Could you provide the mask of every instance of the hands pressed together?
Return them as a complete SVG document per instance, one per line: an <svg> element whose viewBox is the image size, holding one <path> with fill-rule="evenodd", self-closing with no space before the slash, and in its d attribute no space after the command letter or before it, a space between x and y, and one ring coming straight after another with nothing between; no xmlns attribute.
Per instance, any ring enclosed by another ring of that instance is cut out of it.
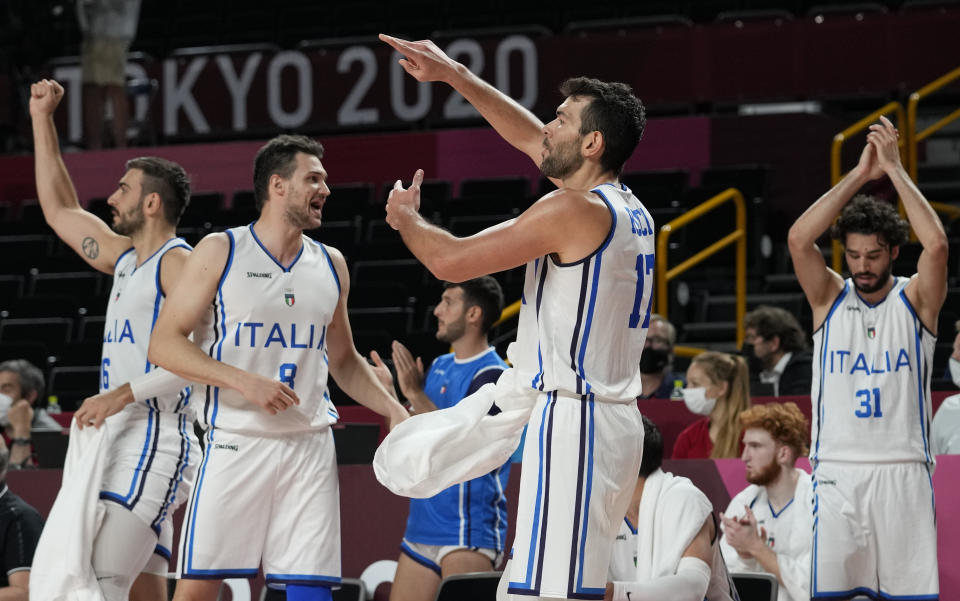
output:
<svg viewBox="0 0 960 601"><path fill-rule="evenodd" d="M726 540L738 553L743 559L749 559L754 557L756 550L766 545L766 529L761 527L758 532L757 519L749 507L745 505L745 515L739 518L735 517L731 518L723 514L720 515Z"/></svg>
<svg viewBox="0 0 960 601"><path fill-rule="evenodd" d="M878 179L893 170L901 167L901 163L899 147L899 133L890 120L881 115L880 119L881 123L869 126L870 130L866 137L867 143L861 155L857 168L870 180Z"/></svg>

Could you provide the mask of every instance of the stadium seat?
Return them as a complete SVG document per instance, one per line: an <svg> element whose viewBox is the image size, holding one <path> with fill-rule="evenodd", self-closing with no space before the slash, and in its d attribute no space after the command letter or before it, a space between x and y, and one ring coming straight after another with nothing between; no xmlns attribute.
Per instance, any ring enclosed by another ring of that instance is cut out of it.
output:
<svg viewBox="0 0 960 601"><path fill-rule="evenodd" d="M496 592L502 572L497 571L483 572L459 574L442 579L435 601L488 601L496 598Z"/></svg>
<svg viewBox="0 0 960 601"><path fill-rule="evenodd" d="M775 576L765 573L732 573L730 574L741 600L742 601L777 601L779 585Z"/></svg>
<svg viewBox="0 0 960 601"><path fill-rule="evenodd" d="M69 318L46 317L48 318L8 319L0 320L0 342L24 342L35 341L43 343L49 349L57 349L70 341L73 330L73 320Z"/></svg>
<svg viewBox="0 0 960 601"><path fill-rule="evenodd" d="M30 276L27 288L27 294L31 296L38 295L68 295L75 298L82 297L89 297L99 295L101 291L102 278L99 272L95 272L91 270L80 272L54 273L41 273L36 270L31 270Z"/></svg>

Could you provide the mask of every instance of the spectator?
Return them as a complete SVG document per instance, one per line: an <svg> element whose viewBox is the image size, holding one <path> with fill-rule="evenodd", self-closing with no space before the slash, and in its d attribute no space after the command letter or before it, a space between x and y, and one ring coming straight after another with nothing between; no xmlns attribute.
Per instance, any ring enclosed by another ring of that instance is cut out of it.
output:
<svg viewBox="0 0 960 601"><path fill-rule="evenodd" d="M43 525L43 520L37 511L8 489L6 482L7 469L10 453L5 445L0 445L0 537L0 558L2 558L2 573L0 573L0 599L14 601L29 601L29 576L35 550Z"/></svg>
<svg viewBox="0 0 960 601"><path fill-rule="evenodd" d="M61 431L61 427L44 409L36 406L43 393L44 387L44 378L41 370L23 358L0 362L0 423L3 428L4 443L9 447L9 467L16 469L27 467L36 467L37 463L33 451L31 436L31 431Z"/></svg>
<svg viewBox="0 0 960 601"><path fill-rule="evenodd" d="M708 350L694 358L686 373L687 386L683 390L684 403L692 413L705 416L684 429L679 435L674 446L673 459L694 458L726 458L737 457L742 450L739 414L750 406L748 365L742 357Z"/></svg>
<svg viewBox="0 0 960 601"><path fill-rule="evenodd" d="M135 36L140 10L140 0L77 0L77 12L80 29L83 34L82 55L84 133L88 149L99 149L103 147L103 119L105 103L109 99L113 111L112 130L112 145L121 148L125 147L129 108L127 95L125 70L128 49Z"/></svg>
<svg viewBox="0 0 960 601"><path fill-rule="evenodd" d="M933 419L931 430L931 441L933 454L960 454L960 394L955 394L944 399ZM949 359L949 372L954 385L960 388L960 320L955 325L957 332L953 345L953 352Z"/></svg>
<svg viewBox="0 0 960 601"><path fill-rule="evenodd" d="M681 390L685 384L682 376L673 373L672 366L674 355L673 351L676 340L676 330L672 323L661 316L656 314L651 314L648 332L640 360L639 365L643 389L637 400L656 399L682 398Z"/></svg>
<svg viewBox="0 0 960 601"><path fill-rule="evenodd" d="M806 337L797 319L790 312L778 307L761 305L746 314L744 321L744 354L748 361L757 365L751 365L751 378L757 378L760 383L773 385L773 396L800 395L809 395L811 388L812 369L811 365L812 355L807 349Z"/></svg>
<svg viewBox="0 0 960 601"><path fill-rule="evenodd" d="M813 521L813 494L810 475L794 466L797 458L807 453L810 425L795 403L772 403L752 407L740 415L740 422L743 429L744 449L742 456L749 486L736 495L721 518L724 532L721 547L730 572L765 572L774 575L779 583L778 601L805 601L810 598L809 590Z"/></svg>

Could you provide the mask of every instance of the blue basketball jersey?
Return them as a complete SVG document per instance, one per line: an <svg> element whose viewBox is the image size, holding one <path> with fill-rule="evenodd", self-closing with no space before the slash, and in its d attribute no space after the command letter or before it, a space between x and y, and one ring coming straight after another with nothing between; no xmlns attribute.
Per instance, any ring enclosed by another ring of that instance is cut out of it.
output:
<svg viewBox="0 0 960 601"><path fill-rule="evenodd" d="M440 546L455 545L503 550L507 527L507 506L504 493L509 477L510 462L483 476L451 487L428 499L411 499L405 538L412 542ZM495 382L499 375L507 366L492 347L478 356L458 361L452 353L438 357L428 369L424 391L439 409L453 407L481 382Z"/></svg>
<svg viewBox="0 0 960 601"><path fill-rule="evenodd" d="M118 257L114 272L114 279L106 309L101 364L100 393L112 390L153 369L147 358L149 340L165 296L160 279L160 265L164 254L174 248L181 247L190 250L190 246L181 238L171 238L150 256L141 261L133 247ZM141 403L134 403L125 408L124 412L145 414L152 411L183 412L187 410L190 387L175 394L149 399Z"/></svg>

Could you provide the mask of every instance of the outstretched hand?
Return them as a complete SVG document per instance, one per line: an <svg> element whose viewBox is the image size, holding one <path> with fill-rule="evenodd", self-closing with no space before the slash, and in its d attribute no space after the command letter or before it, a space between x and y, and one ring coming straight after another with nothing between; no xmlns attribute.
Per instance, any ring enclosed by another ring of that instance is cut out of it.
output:
<svg viewBox="0 0 960 601"><path fill-rule="evenodd" d="M29 102L29 110L32 118L42 118L53 114L64 95L64 89L57 81L44 79L31 85L31 94Z"/></svg>
<svg viewBox="0 0 960 601"><path fill-rule="evenodd" d="M404 189L400 180L397 180L387 199L386 208L386 221L394 230L399 230L404 219L410 215L419 211L420 203L420 187L424 178L424 173L422 169L418 169L414 175L410 188Z"/></svg>
<svg viewBox="0 0 960 601"><path fill-rule="evenodd" d="M430 40L409 41L383 34L379 34L379 39L391 46L399 53L404 56L398 62L406 72L419 81L444 81L455 71L457 64Z"/></svg>

